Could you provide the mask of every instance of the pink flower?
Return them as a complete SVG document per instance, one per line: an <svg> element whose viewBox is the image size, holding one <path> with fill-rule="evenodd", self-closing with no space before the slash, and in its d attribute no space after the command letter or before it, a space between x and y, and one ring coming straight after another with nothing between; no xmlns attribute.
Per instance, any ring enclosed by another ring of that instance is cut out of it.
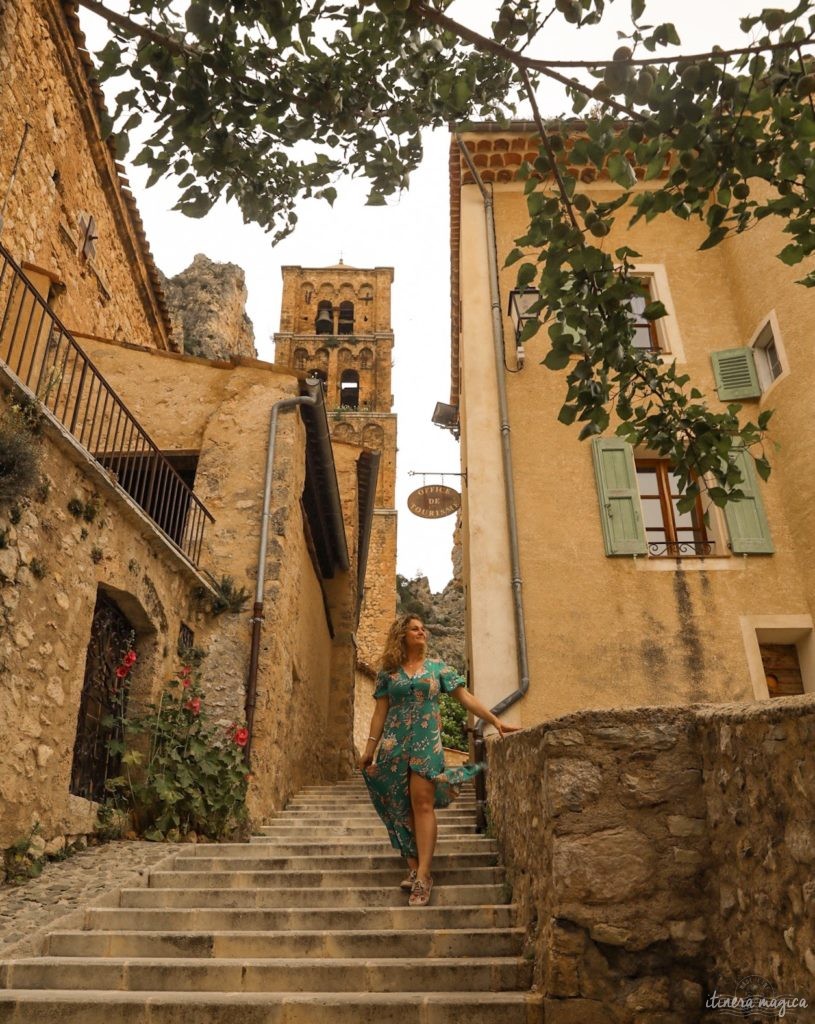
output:
<svg viewBox="0 0 815 1024"><path fill-rule="evenodd" d="M191 670L190 666L182 666L179 670L179 676L187 676L190 674Z"/></svg>
<svg viewBox="0 0 815 1024"><path fill-rule="evenodd" d="M245 747L248 741L249 735L248 728L243 727L236 730L234 734L234 740L237 745L241 747Z"/></svg>
<svg viewBox="0 0 815 1024"><path fill-rule="evenodd" d="M137 660L137 653L133 650L129 650L125 655L122 662L123 666L130 668Z"/></svg>
<svg viewBox="0 0 815 1024"><path fill-rule="evenodd" d="M116 668L115 674L118 679L124 679L128 675L129 671L129 666L123 664Z"/></svg>
<svg viewBox="0 0 815 1024"><path fill-rule="evenodd" d="M187 710L191 711L194 715L198 715L200 713L201 701L201 697L193 697L188 700L184 706Z"/></svg>
<svg viewBox="0 0 815 1024"><path fill-rule="evenodd" d="M185 689L189 688L191 684L191 680L188 678L182 678L181 680L181 684L184 689Z"/></svg>

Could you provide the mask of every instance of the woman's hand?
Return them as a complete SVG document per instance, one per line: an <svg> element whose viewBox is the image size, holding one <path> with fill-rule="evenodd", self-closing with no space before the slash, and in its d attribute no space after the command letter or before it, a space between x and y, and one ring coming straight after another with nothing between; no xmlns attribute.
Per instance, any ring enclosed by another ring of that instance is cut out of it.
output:
<svg viewBox="0 0 815 1024"><path fill-rule="evenodd" d="M502 722L500 719L494 718L491 723L496 729L500 737L502 738L507 734L521 731L521 727Z"/></svg>
<svg viewBox="0 0 815 1024"><path fill-rule="evenodd" d="M359 758L357 763L360 770L365 771L373 762L374 753L367 749Z"/></svg>

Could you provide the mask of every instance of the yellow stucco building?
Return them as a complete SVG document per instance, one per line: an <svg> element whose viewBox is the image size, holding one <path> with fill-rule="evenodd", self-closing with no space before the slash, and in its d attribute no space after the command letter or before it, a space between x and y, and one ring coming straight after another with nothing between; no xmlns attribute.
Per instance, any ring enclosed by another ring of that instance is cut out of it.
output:
<svg viewBox="0 0 815 1024"><path fill-rule="evenodd" d="M528 223L523 184L514 180L520 162L535 157L534 125L519 123L500 128L489 124L452 139L450 165L452 253L452 405L458 407L464 487L462 536L470 667L476 694L491 705L507 701L506 719L527 725L584 707L741 701L815 690L815 568L812 517L815 441L809 401L815 375L811 338L813 296L774 255L784 244L780 228L768 222L709 251L698 252L706 228L666 216L628 229L622 216L606 241L610 251L625 243L642 255L635 262L653 297L663 301L669 314L650 331L643 321L635 342L678 364L713 403L739 400L749 420L766 408L775 409L767 452L773 474L764 485L745 463L747 499L723 511L701 503L697 514L678 515L670 466L617 440L611 430L600 442L578 442L576 430L556 420L565 392L564 377L540 365L549 347L545 329L526 345L525 360L519 359L508 305L518 269L503 264ZM581 185L595 197L616 195L617 187L603 177Z"/></svg>

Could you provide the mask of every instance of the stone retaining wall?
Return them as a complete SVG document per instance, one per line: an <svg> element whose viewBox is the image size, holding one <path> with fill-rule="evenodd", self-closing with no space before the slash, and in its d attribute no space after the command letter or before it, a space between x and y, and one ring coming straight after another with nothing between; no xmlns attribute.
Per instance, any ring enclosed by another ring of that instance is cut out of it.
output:
<svg viewBox="0 0 815 1024"><path fill-rule="evenodd" d="M536 963L536 982L546 997L546 1024L686 1024L723 1019L709 1004L714 992L733 994L745 978L757 976L776 992L815 1003L815 698L808 696L757 704L586 712L563 717L490 745L489 803L491 826L498 840ZM787 1009L786 1020L804 1021L811 1010Z"/></svg>

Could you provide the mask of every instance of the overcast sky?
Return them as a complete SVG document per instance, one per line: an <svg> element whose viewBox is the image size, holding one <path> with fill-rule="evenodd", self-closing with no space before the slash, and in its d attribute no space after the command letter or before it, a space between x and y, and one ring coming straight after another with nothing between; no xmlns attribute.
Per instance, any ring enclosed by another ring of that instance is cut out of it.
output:
<svg viewBox="0 0 815 1024"><path fill-rule="evenodd" d="M322 200L302 203L296 233L274 248L261 228L244 225L236 208L221 204L202 220L193 220L171 211L178 195L172 183L161 183L146 191L142 167L128 171L156 262L170 277L187 267L199 251L216 261L236 263L245 270L249 295L247 311L253 322L260 358L273 360L272 336L279 325L282 265L326 266L342 261L356 267L394 266L393 302L395 411L399 417L396 504L399 515L398 571L406 576L427 575L434 590L441 590L450 578L453 517L435 521L421 520L407 511L406 496L424 480L409 473L459 473L459 447L448 433L430 424L435 402L449 398L449 296L450 262L448 224L448 133L439 132L426 135L426 159L402 197L388 199L388 207L365 207L366 185L349 180L341 184L339 197L332 209ZM674 21L683 40L683 52L707 51L714 42L724 46L745 45L737 20L766 6L758 0L649 0L649 22ZM617 0L604 26L577 32L553 17L532 52L536 56L583 59L607 56L619 45L616 31L631 7L626 0ZM486 31L497 4L489 0L457 0L447 12L475 29ZM91 50L102 48L106 31L97 18L82 9L81 18ZM565 112L563 96L553 91L538 98L545 115ZM458 476L427 476L427 482L443 482L459 488ZM111 0L110 6L123 11L125 4ZM791 10L793 0L775 4Z"/></svg>

